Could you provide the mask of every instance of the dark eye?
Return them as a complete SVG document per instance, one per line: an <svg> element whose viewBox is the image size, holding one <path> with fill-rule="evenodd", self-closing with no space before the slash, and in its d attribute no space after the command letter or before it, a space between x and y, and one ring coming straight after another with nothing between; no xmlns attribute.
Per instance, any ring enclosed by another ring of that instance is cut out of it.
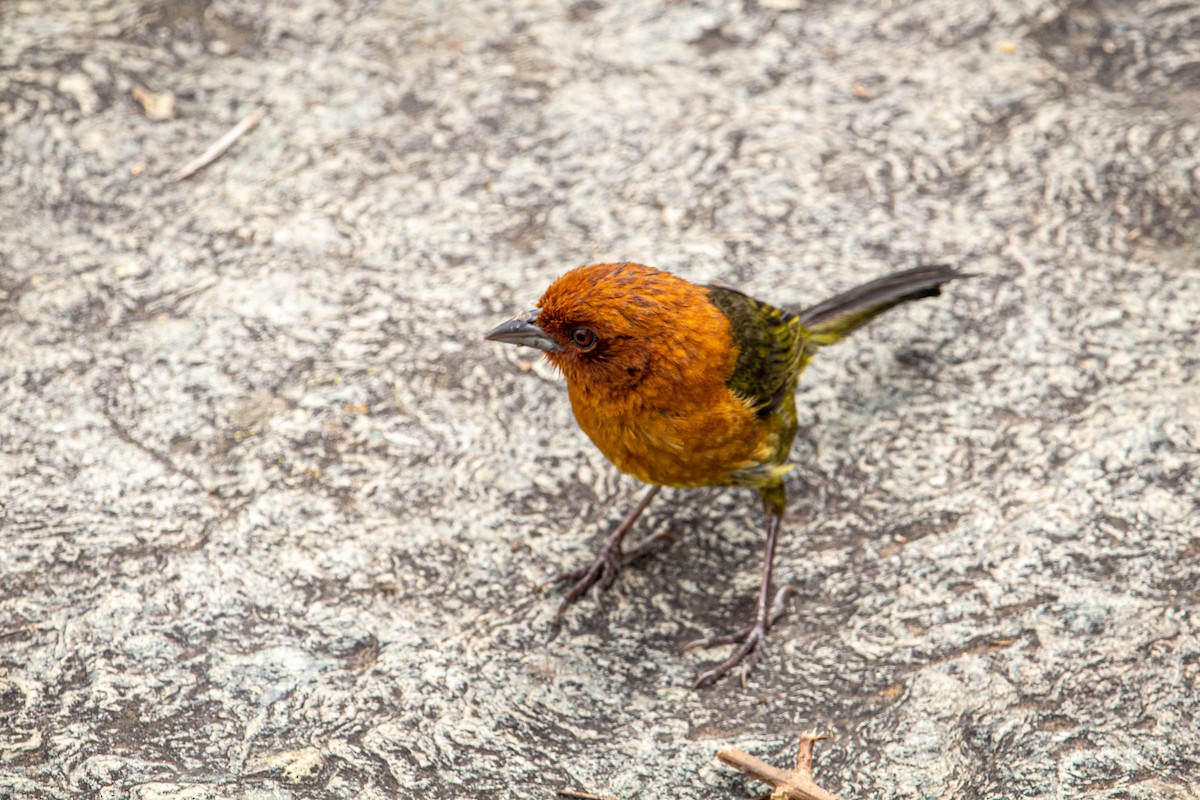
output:
<svg viewBox="0 0 1200 800"><path fill-rule="evenodd" d="M571 342L581 350L585 352L589 351L594 348L597 342L597 337L593 331L584 327L575 327L570 332Z"/></svg>

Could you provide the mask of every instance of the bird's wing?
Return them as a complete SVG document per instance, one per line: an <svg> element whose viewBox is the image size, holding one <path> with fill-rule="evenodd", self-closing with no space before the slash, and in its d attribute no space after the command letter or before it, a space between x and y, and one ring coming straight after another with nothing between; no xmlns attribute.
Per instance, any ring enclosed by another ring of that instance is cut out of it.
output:
<svg viewBox="0 0 1200 800"><path fill-rule="evenodd" d="M779 409L784 400L793 393L797 376L812 356L812 349L806 347L805 330L794 315L733 289L717 286L708 286L709 298L730 320L733 340L738 349L738 357L733 372L726 382L730 389L748 402L764 420Z"/></svg>

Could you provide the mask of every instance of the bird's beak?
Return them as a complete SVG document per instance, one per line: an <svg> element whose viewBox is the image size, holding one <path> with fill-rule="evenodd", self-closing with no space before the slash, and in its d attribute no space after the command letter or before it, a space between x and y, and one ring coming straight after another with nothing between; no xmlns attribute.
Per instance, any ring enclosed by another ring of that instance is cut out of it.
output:
<svg viewBox="0 0 1200 800"><path fill-rule="evenodd" d="M556 352L561 351L561 347L552 339L536 323L540 309L535 308L523 315L499 325L485 336L486 340L497 341L510 344L527 346L547 352Z"/></svg>

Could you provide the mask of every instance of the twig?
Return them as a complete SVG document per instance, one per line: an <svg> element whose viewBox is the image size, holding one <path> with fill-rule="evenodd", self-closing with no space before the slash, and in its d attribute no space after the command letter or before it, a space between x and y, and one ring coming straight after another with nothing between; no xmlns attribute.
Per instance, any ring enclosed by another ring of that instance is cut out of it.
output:
<svg viewBox="0 0 1200 800"><path fill-rule="evenodd" d="M267 108L261 106L244 118L208 148L199 156L186 164L173 174L172 181L176 182L184 180L214 161L222 155L242 136L254 128L267 115Z"/></svg>
<svg viewBox="0 0 1200 800"><path fill-rule="evenodd" d="M615 798L601 796L584 792L569 790L557 790L556 794L562 797L575 798L578 800L615 800Z"/></svg>
<svg viewBox="0 0 1200 800"><path fill-rule="evenodd" d="M841 800L815 783L812 770L814 743L828 737L814 732L806 732L800 736L796 767L790 771L777 768L758 759L735 747L722 748L716 755L718 759L773 787L774 791L768 796L773 800Z"/></svg>

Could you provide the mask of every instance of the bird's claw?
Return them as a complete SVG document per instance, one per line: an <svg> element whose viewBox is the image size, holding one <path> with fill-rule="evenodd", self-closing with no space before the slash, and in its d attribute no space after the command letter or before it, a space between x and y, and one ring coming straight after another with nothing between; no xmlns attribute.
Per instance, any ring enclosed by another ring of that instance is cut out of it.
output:
<svg viewBox="0 0 1200 800"><path fill-rule="evenodd" d="M697 689L706 684L714 683L741 663L741 683L745 687L749 675L761 655L761 647L766 635L766 625L761 621L737 632L694 641L685 646L685 650L700 647L716 646L740 641L741 645L727 658L711 669L700 674L692 684L692 689Z"/></svg>
<svg viewBox="0 0 1200 800"><path fill-rule="evenodd" d="M707 637L688 642L682 649L686 652L693 649L740 643L739 647L727 658L711 669L699 675L692 685L692 690L707 684L714 683L741 663L741 683L745 688L750 673L761 656L761 648L768 630L785 611L787 598L796 591L793 586L785 585L776 594L768 613L762 617L758 617L749 625L735 632Z"/></svg>
<svg viewBox="0 0 1200 800"><path fill-rule="evenodd" d="M550 581L556 583L574 581L574 585L567 591L561 600L555 614L555 623L559 621L566 608L585 594L589 589L598 608L602 609L601 594L613 581L620 567L621 549L606 547L601 549L591 566L554 576Z"/></svg>
<svg viewBox="0 0 1200 800"><path fill-rule="evenodd" d="M575 582L562 598L555 615L555 623L559 621L567 608L589 591L598 608L603 608L601 597L603 592L612 584L621 568L644 556L656 551L662 541L673 542L673 537L665 533L656 533L640 542L628 551L624 550L619 543L604 545L591 565L556 575L544 582L543 586L559 583Z"/></svg>

